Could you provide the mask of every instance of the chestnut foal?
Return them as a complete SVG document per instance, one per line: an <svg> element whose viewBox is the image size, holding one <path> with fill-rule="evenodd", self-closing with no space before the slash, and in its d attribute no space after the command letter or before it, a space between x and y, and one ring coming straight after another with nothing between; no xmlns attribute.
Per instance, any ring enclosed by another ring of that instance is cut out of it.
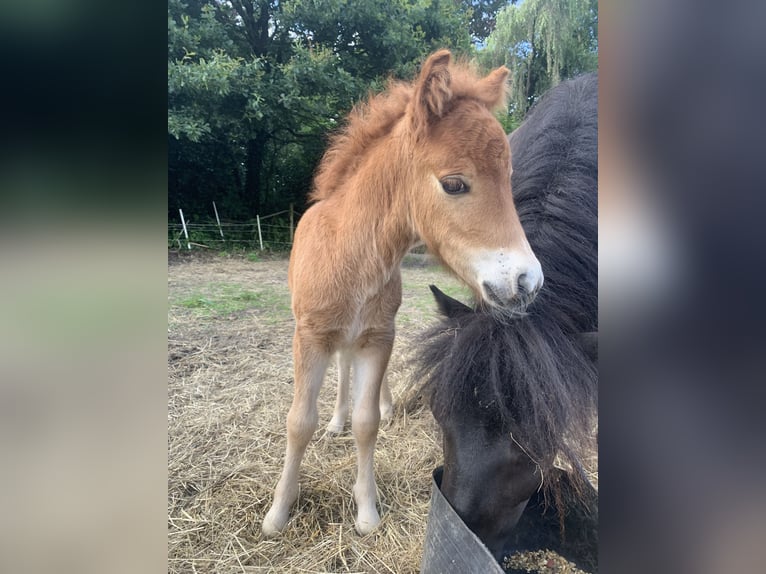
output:
<svg viewBox="0 0 766 574"><path fill-rule="evenodd" d="M314 202L301 219L295 234L289 269L292 308L296 323L293 344L294 366L294 398L287 417L287 447L283 472L275 490L274 501L263 522L263 533L269 537L283 530L297 496L300 461L318 424L317 397L330 359L337 352L342 388L352 367L354 380L352 431L357 447L358 471L353 493L357 507L356 530L366 535L379 525L373 459L381 412L381 386L394 342L394 320L401 301L400 261L412 246L421 242L474 291L478 299L491 308L512 312L529 304L543 283L541 266L529 247L515 210L510 187L510 148L502 127L491 111L505 103L508 71L504 66L481 78L468 66L454 63L448 50L432 54L424 63L417 79L411 83L392 83L386 92L374 96L351 112L346 129L336 136L320 165L311 198ZM342 428L345 402L339 400L334 420ZM383 410L390 409L390 392L383 395Z"/></svg>

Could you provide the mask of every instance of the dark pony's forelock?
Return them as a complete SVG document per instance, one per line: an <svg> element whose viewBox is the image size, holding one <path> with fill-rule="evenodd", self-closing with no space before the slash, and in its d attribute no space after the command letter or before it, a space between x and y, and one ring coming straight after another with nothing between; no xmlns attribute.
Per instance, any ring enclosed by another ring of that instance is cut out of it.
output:
<svg viewBox="0 0 766 574"><path fill-rule="evenodd" d="M507 432L540 465L548 464L557 453L584 479L583 458L592 450L597 399L597 367L579 341L580 333L597 331L597 79L594 73L565 83L552 90L534 107L521 127L511 135L514 202L529 242L545 273L544 287L523 317L504 317L481 311L444 318L441 324L431 330L417 358L419 379L425 381L434 415L440 421L469 414L503 433Z"/></svg>

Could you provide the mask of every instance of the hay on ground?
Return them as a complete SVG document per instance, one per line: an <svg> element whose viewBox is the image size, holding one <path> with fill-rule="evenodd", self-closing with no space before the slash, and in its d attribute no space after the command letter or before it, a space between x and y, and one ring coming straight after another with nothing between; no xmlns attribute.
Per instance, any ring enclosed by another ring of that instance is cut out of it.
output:
<svg viewBox="0 0 766 574"><path fill-rule="evenodd" d="M285 442L285 418L292 397L291 316L284 303L287 297L287 262L283 260L251 262L244 258L176 257L169 264L168 380L168 569L169 573L238 572L353 572L406 574L419 571L430 497L431 472L441 463L441 440L435 420L410 388L409 353L424 328L434 317L434 312L413 297L406 285L422 285L425 294L429 282L450 283L449 277L429 267L405 269L405 300L397 324L397 338L387 377L396 402L395 418L380 430L375 457L382 524L374 533L361 538L353 529L355 509L350 492L355 478L356 455L350 431L336 437L322 431L333 413L336 373L332 367L319 398L320 426L307 450L301 472L301 491L285 533L274 539L265 539L260 532L261 520L268 510L283 461ZM239 297L237 288L248 294L244 308L204 307L218 296ZM549 567L547 558L545 572L559 572ZM187 303L199 299L202 307Z"/></svg>

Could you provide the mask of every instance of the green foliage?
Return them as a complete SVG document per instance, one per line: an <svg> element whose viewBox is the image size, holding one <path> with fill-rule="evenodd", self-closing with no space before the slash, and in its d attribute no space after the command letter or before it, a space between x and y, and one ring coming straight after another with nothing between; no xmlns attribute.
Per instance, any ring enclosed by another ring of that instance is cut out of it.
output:
<svg viewBox="0 0 766 574"><path fill-rule="evenodd" d="M168 221L177 221L179 207L191 221L211 221L214 200L223 219L243 221L285 209L291 201L302 212L315 168L331 132L338 129L350 108L371 90L381 90L389 77L411 78L424 55L445 46L462 55L474 54L472 43L487 43L477 54L485 69L504 64L511 68L513 89L509 113L497 115L507 132L515 128L538 96L564 78L597 68L597 0L526 0L521 3L494 0L168 0ZM264 229L264 242L274 249L290 240L283 231ZM249 236L242 244L251 245Z"/></svg>
<svg viewBox="0 0 766 574"><path fill-rule="evenodd" d="M460 0L461 9L466 14L469 19L469 29L474 41L480 43L489 36L494 29L496 22L496 16L499 10L509 4L515 4L518 0L475 0Z"/></svg>
<svg viewBox="0 0 766 574"><path fill-rule="evenodd" d="M194 143L215 133L235 133L243 127L241 122L257 121L263 118L262 97L255 89L263 74L260 62L256 60L246 61L242 58L233 58L218 49L209 58L185 55L182 60L168 63L168 97L170 105L168 115L168 133L177 139L185 137Z"/></svg>
<svg viewBox="0 0 766 574"><path fill-rule="evenodd" d="M222 217L239 220L282 210L292 201L301 209L311 185L312 174L326 144L328 134L338 128L349 109L371 89L380 89L388 77L410 77L426 54L440 47L450 47L457 53L469 53L472 48L468 27L470 16L463 7L449 0L168 0L168 65L169 219L176 220L179 206L190 216L209 217L211 201L215 200Z"/></svg>
<svg viewBox="0 0 766 574"><path fill-rule="evenodd" d="M597 69L598 61L598 7L597 0L526 0L520 4L508 5L497 13L496 27L487 40L486 48L480 54L482 63L491 67L506 65L512 70L512 93L510 105L510 112L516 122L521 120L529 108L541 94L564 79Z"/></svg>
<svg viewBox="0 0 766 574"><path fill-rule="evenodd" d="M504 111L495 115L502 126L505 132L509 133L516 129L521 123L521 118L519 118L513 114Z"/></svg>

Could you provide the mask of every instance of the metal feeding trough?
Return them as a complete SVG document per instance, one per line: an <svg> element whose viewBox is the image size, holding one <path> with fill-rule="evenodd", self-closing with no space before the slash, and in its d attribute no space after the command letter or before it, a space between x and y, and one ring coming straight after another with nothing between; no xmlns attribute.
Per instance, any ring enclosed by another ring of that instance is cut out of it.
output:
<svg viewBox="0 0 766 574"><path fill-rule="evenodd" d="M566 496L571 486L565 472L561 471L559 478L565 499L570 503L565 518L565 540L561 540L558 514L546 510L542 496L535 495L529 502L516 528L516 534L510 546L520 551L550 549L576 564L579 568L595 574L598 569L598 495L595 489L576 499ZM433 471L432 493L420 574L506 574L505 570L500 566L484 543L468 528L443 495L440 489L443 467L439 467Z"/></svg>
<svg viewBox="0 0 766 574"><path fill-rule="evenodd" d="M465 524L442 494L440 489L443 467L438 467L433 471L432 492L421 569L421 574L491 574L495 573L504 574L503 570L485 545Z"/></svg>

